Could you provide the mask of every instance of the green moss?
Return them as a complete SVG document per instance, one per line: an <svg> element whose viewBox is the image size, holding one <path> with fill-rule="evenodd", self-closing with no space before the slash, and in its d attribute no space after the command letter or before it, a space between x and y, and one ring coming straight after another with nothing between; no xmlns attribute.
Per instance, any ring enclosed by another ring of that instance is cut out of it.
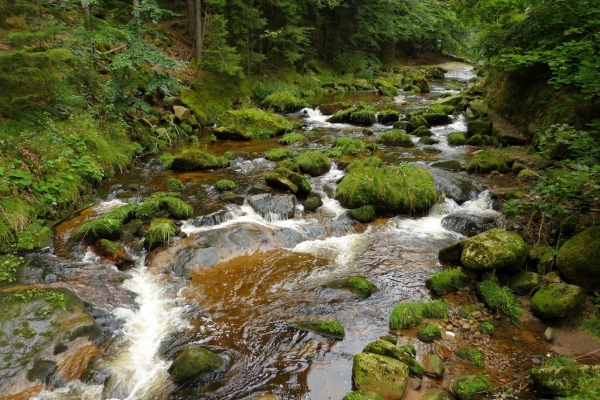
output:
<svg viewBox="0 0 600 400"><path fill-rule="evenodd" d="M377 121L382 124L385 124L395 122L399 120L400 113L396 110L385 110L380 112L377 116Z"/></svg>
<svg viewBox="0 0 600 400"><path fill-rule="evenodd" d="M344 137L340 137L335 139L333 143L334 149L339 150L341 154L346 155L353 155L355 156L364 151L366 145L359 139L353 139Z"/></svg>
<svg viewBox="0 0 600 400"><path fill-rule="evenodd" d="M228 191L232 190L236 188L236 183L230 180L224 179L219 181L215 183L215 188L220 191Z"/></svg>
<svg viewBox="0 0 600 400"><path fill-rule="evenodd" d="M299 133L286 133L278 142L285 145L290 145L295 143L298 142L306 141L307 139L308 138L304 135Z"/></svg>
<svg viewBox="0 0 600 400"><path fill-rule="evenodd" d="M559 250L556 260L556 267L568 282L581 286L587 289L594 290L600 287L600 250L600 226L593 226L576 235L563 244Z"/></svg>
<svg viewBox="0 0 600 400"><path fill-rule="evenodd" d="M189 218L193 212L193 208L188 204L177 197L180 194L174 193L157 192L155 193L138 206L135 212L135 218L146 220L153 218L156 215L162 210L166 211L174 218L183 220Z"/></svg>
<svg viewBox="0 0 600 400"><path fill-rule="evenodd" d="M217 355L208 350L192 344L177 356L169 368L168 372L170 373L174 381L179 383L183 383L198 377L204 374L216 371L222 366L223 360Z"/></svg>
<svg viewBox="0 0 600 400"><path fill-rule="evenodd" d="M490 309L494 311L503 311L511 323L517 323L519 318L523 316L524 312L521 308L519 303L510 291L508 287L500 287L494 280L485 280L477 284L477 290Z"/></svg>
<svg viewBox="0 0 600 400"><path fill-rule="evenodd" d="M289 159L294 157L294 151L286 148L275 148L273 149L267 150L265 153L265 158L272 161L280 161L285 159Z"/></svg>
<svg viewBox="0 0 600 400"><path fill-rule="evenodd" d="M309 174L313 176L318 176L322 175L326 173L330 170L331 165L331 161L326 155L319 151L315 150L308 150L302 152L296 157L294 161L302 172Z"/></svg>
<svg viewBox="0 0 600 400"><path fill-rule="evenodd" d="M351 218L357 221L365 223L370 222L375 219L376 215L375 210L372 206L368 205L350 210L348 214Z"/></svg>
<svg viewBox="0 0 600 400"><path fill-rule="evenodd" d="M212 154L207 153L198 148L194 147L194 148L187 149L173 156L174 158L170 166L170 169L177 170L194 170L215 169L227 167L229 164L229 160L224 157L218 157Z"/></svg>
<svg viewBox="0 0 600 400"><path fill-rule="evenodd" d="M381 395L375 392L359 390L360 391L355 391L346 393L342 400L386 400Z"/></svg>
<svg viewBox="0 0 600 400"><path fill-rule="evenodd" d="M97 242L101 248L111 252L117 252L121 250L121 246L119 244L109 240L105 239L101 239Z"/></svg>
<svg viewBox="0 0 600 400"><path fill-rule="evenodd" d="M522 237L515 232L511 232L501 229L492 229L465 240L461 256L461 262L466 269L478 271L504 270L516 270L524 266L528 252L528 247Z"/></svg>
<svg viewBox="0 0 600 400"><path fill-rule="evenodd" d="M454 132L449 134L447 138L448 142L449 145L454 146L460 146L465 144L466 140L464 134L461 132Z"/></svg>
<svg viewBox="0 0 600 400"><path fill-rule="evenodd" d="M479 351L475 349L471 348L461 348L457 350L456 355L460 358L464 360L474 364L478 368L484 368L484 354Z"/></svg>
<svg viewBox="0 0 600 400"><path fill-rule="evenodd" d="M282 116L257 109L249 108L236 110L229 110L219 117L219 127L214 130L214 134L220 139L247 140L255 138L266 138L281 135L295 128L297 124Z"/></svg>
<svg viewBox="0 0 600 400"><path fill-rule="evenodd" d="M433 323L427 323L417 334L418 339L424 342L431 342L435 340L438 340L442 338L442 334L441 330L439 326Z"/></svg>
<svg viewBox="0 0 600 400"><path fill-rule="evenodd" d="M156 219L152 221L146 235L145 239L144 244L147 248L151 249L167 243L177 234L177 228L173 222L169 219L160 218L162 219Z"/></svg>
<svg viewBox="0 0 600 400"><path fill-rule="evenodd" d="M370 205L387 213L410 213L424 211L437 202L438 195L431 172L425 168L410 164L406 164L401 166L380 168L368 166L357 166L351 169L339 184L336 197L344 207L355 208Z"/></svg>
<svg viewBox="0 0 600 400"><path fill-rule="evenodd" d="M8 254L6 255L0 256L0 283L11 283L16 281L17 277L16 275L20 267L24 264L24 258L13 254Z"/></svg>
<svg viewBox="0 0 600 400"><path fill-rule="evenodd" d="M119 238L122 232L122 224L120 220L104 217L96 220L85 222L70 238L77 241L103 238L115 240Z"/></svg>
<svg viewBox="0 0 600 400"><path fill-rule="evenodd" d="M390 329L406 329L414 327L421 324L423 318L447 319L447 303L438 300L430 302L413 302L399 303L392 311L389 321Z"/></svg>
<svg viewBox="0 0 600 400"><path fill-rule="evenodd" d="M399 79L394 76L387 76L385 77L379 77L375 79L374 84L379 91L382 95L391 97L399 95L399 90L397 86L399 85Z"/></svg>
<svg viewBox="0 0 600 400"><path fill-rule="evenodd" d="M393 358L371 353L359 353L354 356L353 363L353 381L357 390L365 390L376 391L385 398L390 399L400 399L405 390L409 375L409 369L406 364Z"/></svg>
<svg viewBox="0 0 600 400"><path fill-rule="evenodd" d="M282 167L278 167L275 171L275 173L280 175L291 182L297 186L297 193L303 195L309 194L312 188L309 180L303 175L299 173L295 172L290 169Z"/></svg>
<svg viewBox="0 0 600 400"><path fill-rule="evenodd" d="M383 340L377 340L370 343L363 349L363 353L368 353L377 354L395 359L402 362L408 366L412 375L422 376L424 368L415 358L414 345L412 348L412 353L410 348L398 347L394 344Z"/></svg>
<svg viewBox="0 0 600 400"><path fill-rule="evenodd" d="M184 183L174 178L169 178L167 183L169 192L170 191L179 191L184 189L185 187Z"/></svg>
<svg viewBox="0 0 600 400"><path fill-rule="evenodd" d="M474 396L479 393L483 393L490 390L491 386L489 382L486 378L481 375L477 376L473 376L459 382L458 387L457 394L464 397L465 399L470 400Z"/></svg>
<svg viewBox="0 0 600 400"><path fill-rule="evenodd" d="M472 319L471 312L471 307L468 305L464 305L459 309L458 314L460 317L468 320Z"/></svg>
<svg viewBox="0 0 600 400"><path fill-rule="evenodd" d="M327 288L340 289L346 289L351 291L356 294L364 296L368 296L377 291L377 287L373 283L362 277L358 276L352 276L348 278L331 281L326 284Z"/></svg>
<svg viewBox="0 0 600 400"><path fill-rule="evenodd" d="M467 169L468 172L484 173L494 171L504 172L509 171L508 158L502 153L498 151L482 151L474 156L468 164Z"/></svg>
<svg viewBox="0 0 600 400"><path fill-rule="evenodd" d="M334 321L308 321L291 324L291 326L297 329L318 333L322 335L331 337L337 339L343 339L345 335L345 331L342 325L338 321L332 320Z"/></svg>
<svg viewBox="0 0 600 400"><path fill-rule="evenodd" d="M371 107L364 104L359 104L359 105L350 107L350 108L340 111L336 112L332 117L328 119L328 122L335 123L348 123L361 126L368 126L372 125L375 121L375 110Z"/></svg>
<svg viewBox="0 0 600 400"><path fill-rule="evenodd" d="M426 279L426 286L437 295L441 296L459 289L469 284L470 279L466 274L462 272L460 268L450 268L452 269L447 269L437 272L430 278Z"/></svg>
<svg viewBox="0 0 600 400"><path fill-rule="evenodd" d="M164 153L159 156L157 160L163 167L167 169L170 168L174 160L174 158L172 154L168 153Z"/></svg>
<svg viewBox="0 0 600 400"><path fill-rule="evenodd" d="M389 146L414 147L414 143L411 136L404 132L397 129L393 129L388 131L380 133L378 139L379 142Z"/></svg>
<svg viewBox="0 0 600 400"><path fill-rule="evenodd" d="M135 215L138 205L134 203L129 203L122 206L116 208L110 211L103 216L104 218L108 218L117 220L121 222L121 223L125 223L133 219Z"/></svg>
<svg viewBox="0 0 600 400"><path fill-rule="evenodd" d="M580 287L563 283L553 283L544 286L537 291L531 299L531 310L538 316L547 319L554 319L572 315L581 310L586 299L586 293L584 289Z"/></svg>
<svg viewBox="0 0 600 400"><path fill-rule="evenodd" d="M39 249L50 246L52 244L53 232L50 227L43 225L41 221L38 221L28 226L25 230L18 232L17 237L17 247L18 251L30 251Z"/></svg>
<svg viewBox="0 0 600 400"><path fill-rule="evenodd" d="M285 91L269 94L261 103L261 107L272 108L277 112L284 113L289 113L298 111L306 107L311 107L308 103L296 97L296 95L291 91Z"/></svg>

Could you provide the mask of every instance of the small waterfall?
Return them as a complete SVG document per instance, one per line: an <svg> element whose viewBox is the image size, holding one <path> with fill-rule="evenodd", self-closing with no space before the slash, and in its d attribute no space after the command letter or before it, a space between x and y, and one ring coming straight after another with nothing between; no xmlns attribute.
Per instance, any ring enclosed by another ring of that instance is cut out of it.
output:
<svg viewBox="0 0 600 400"><path fill-rule="evenodd" d="M223 209L204 215L200 216L189 222L192 225L196 227L213 227L235 219L244 215L243 211L240 207L232 205L228 205Z"/></svg>
<svg viewBox="0 0 600 400"><path fill-rule="evenodd" d="M316 109L308 108L308 107L303 109L300 111L306 115L307 115L307 120L312 121L324 123L326 123L326 120L331 117L323 115L319 107L314 108Z"/></svg>

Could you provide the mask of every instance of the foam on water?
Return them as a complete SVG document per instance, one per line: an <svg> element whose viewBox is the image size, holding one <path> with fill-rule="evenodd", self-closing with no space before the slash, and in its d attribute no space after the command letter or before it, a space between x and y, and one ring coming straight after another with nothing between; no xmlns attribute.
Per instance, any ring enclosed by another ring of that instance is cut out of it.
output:
<svg viewBox="0 0 600 400"><path fill-rule="evenodd" d="M326 239L320 240L305 241L295 246L292 250L294 252L310 254L316 257L324 257L333 261L335 265L342 268L351 264L355 257L360 251L362 245L371 232L371 226L365 232L358 234L352 234L340 237L331 237Z"/></svg>

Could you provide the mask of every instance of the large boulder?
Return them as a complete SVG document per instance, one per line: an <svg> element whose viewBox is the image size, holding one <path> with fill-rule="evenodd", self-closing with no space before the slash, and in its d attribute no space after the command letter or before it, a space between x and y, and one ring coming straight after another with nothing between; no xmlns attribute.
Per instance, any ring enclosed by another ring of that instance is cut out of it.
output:
<svg viewBox="0 0 600 400"><path fill-rule="evenodd" d="M525 263L528 251L528 247L524 240L518 234L501 229L492 229L466 240L461 257L461 262L465 268L477 271L506 270L516 270L522 267Z"/></svg>
<svg viewBox="0 0 600 400"><path fill-rule="evenodd" d="M457 242L456 242L444 247L439 250L438 258L440 261L451 262L455 263L461 261L462 254L466 240L462 240Z"/></svg>
<svg viewBox="0 0 600 400"><path fill-rule="evenodd" d="M249 196L247 200L250 206L260 215L267 220L288 219L294 218L295 214L296 201L296 197L290 194L282 195L260 194Z"/></svg>
<svg viewBox="0 0 600 400"><path fill-rule="evenodd" d="M551 283L537 291L531 300L531 310L538 316L545 319L552 319L564 317L572 314L580 309L585 302L586 297L586 293L584 289L580 287L563 283Z"/></svg>
<svg viewBox="0 0 600 400"><path fill-rule="evenodd" d="M326 155L319 151L313 150L308 150L301 153L295 160L296 163L301 171L308 174L312 176L318 176L323 175L329 171L331 167L331 161Z"/></svg>
<svg viewBox="0 0 600 400"><path fill-rule="evenodd" d="M182 151L182 152L174 156L173 160L170 166L171 169L176 170L199 170L223 168L229 166L229 160L223 157L218 157L203 151L198 148L191 148Z"/></svg>
<svg viewBox="0 0 600 400"><path fill-rule="evenodd" d="M359 353L354 356L353 365L353 378L356 389L376 392L388 400L400 400L405 390L409 376L409 369L407 365L393 358L371 353Z"/></svg>
<svg viewBox="0 0 600 400"><path fill-rule="evenodd" d="M459 233L467 237L471 237L497 227L500 216L498 212L491 210L487 210L483 211L457 211L450 214L443 218L441 222L442 227L448 230Z"/></svg>
<svg viewBox="0 0 600 400"><path fill-rule="evenodd" d="M589 290L596 290L600 289L600 226L595 226L589 228L568 240L560 249L556 259L556 267L566 281L577 285Z"/></svg>
<svg viewBox="0 0 600 400"><path fill-rule="evenodd" d="M230 110L221 115L218 120L219 126L213 131L215 136L220 139L241 140L249 140L255 138L266 138L280 135L291 130L298 125L282 116L270 112L249 108L244 109Z"/></svg>
<svg viewBox="0 0 600 400"><path fill-rule="evenodd" d="M597 374L600 370L599 366L582 365L575 363L572 364L553 367L536 367L531 370L530 375L534 383L537 393L545 398L550 398L565 397L571 395L578 387L582 375L587 374Z"/></svg>
<svg viewBox="0 0 600 400"><path fill-rule="evenodd" d="M183 383L196 378L200 377L205 374L217 371L223 365L223 360L217 355L208 350L196 345L192 345L184 350L182 353L177 356L169 368L168 372L170 373L174 381L178 383Z"/></svg>
<svg viewBox="0 0 600 400"><path fill-rule="evenodd" d="M467 122L467 136L470 137L477 135L490 135L492 132L492 126L491 122L486 121L478 119L476 120L472 120Z"/></svg>
<svg viewBox="0 0 600 400"><path fill-rule="evenodd" d="M509 289L515 294L521 296L525 296L530 295L539 288L541 283L539 275L535 273L526 271L523 271L515 275L510 278Z"/></svg>
<svg viewBox="0 0 600 400"><path fill-rule="evenodd" d="M298 192L298 186L297 186L289 180L278 173L274 172L270 172L265 175L265 180L268 185L274 188L289 191L295 194Z"/></svg>
<svg viewBox="0 0 600 400"><path fill-rule="evenodd" d="M423 371L423 367L415 358L415 357L407 352L402 348L397 346L391 342L379 339L368 344L363 350L364 353L370 353L393 358L407 365L411 373L415 375L422 375Z"/></svg>
<svg viewBox="0 0 600 400"><path fill-rule="evenodd" d="M485 173L493 171L505 172L509 170L509 160L504 154L498 151L483 151L476 154L467 165L467 171L471 173Z"/></svg>

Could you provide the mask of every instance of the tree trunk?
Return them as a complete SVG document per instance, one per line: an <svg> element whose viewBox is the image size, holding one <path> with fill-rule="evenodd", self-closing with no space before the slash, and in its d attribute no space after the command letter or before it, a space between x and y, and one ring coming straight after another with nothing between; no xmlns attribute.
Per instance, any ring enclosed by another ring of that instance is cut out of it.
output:
<svg viewBox="0 0 600 400"><path fill-rule="evenodd" d="M84 17L84 26L87 31L91 31L91 16L89 4L86 2L81 2L82 9Z"/></svg>
<svg viewBox="0 0 600 400"><path fill-rule="evenodd" d="M195 22L194 1L195 0L187 0L187 11L188 23L187 30L188 28L188 32L193 38L195 35L195 26L196 28Z"/></svg>
<svg viewBox="0 0 600 400"><path fill-rule="evenodd" d="M201 0L195 0L195 24L196 28L195 32L196 40L196 49L195 54L197 63L200 63L202 61L203 45L203 28L201 16Z"/></svg>
<svg viewBox="0 0 600 400"><path fill-rule="evenodd" d="M139 8L140 2L139 0L132 0L132 3L134 10L133 14L136 19L139 19L140 15L138 8Z"/></svg>

